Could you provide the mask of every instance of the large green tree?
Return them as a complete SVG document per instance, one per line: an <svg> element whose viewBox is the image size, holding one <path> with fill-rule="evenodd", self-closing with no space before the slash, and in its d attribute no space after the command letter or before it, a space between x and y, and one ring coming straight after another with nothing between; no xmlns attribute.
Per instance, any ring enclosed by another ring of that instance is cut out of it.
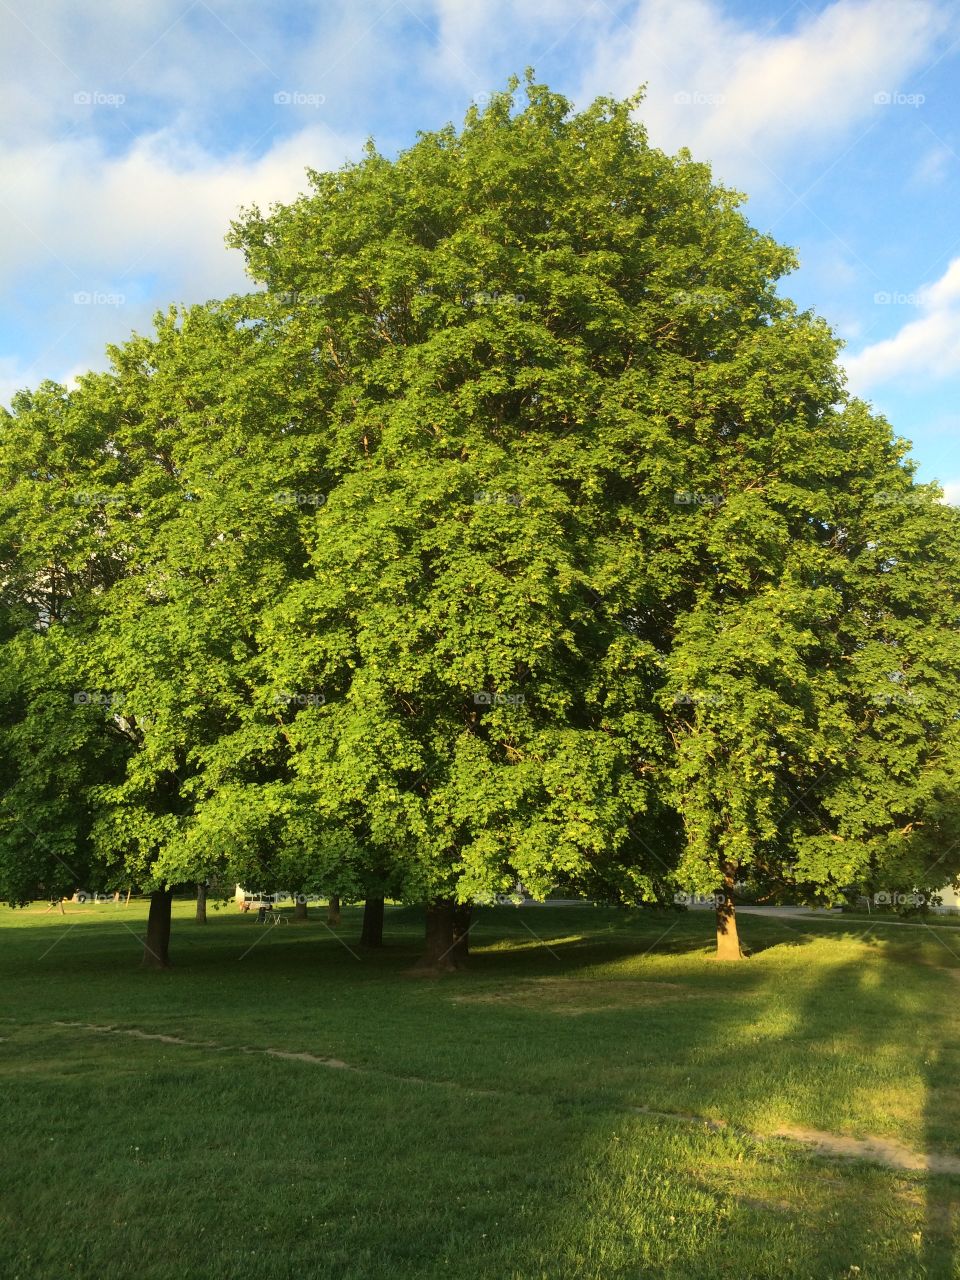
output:
<svg viewBox="0 0 960 1280"><path fill-rule="evenodd" d="M751 227L705 166L652 149L628 102L599 101L582 113L528 78L526 105L507 93L391 160L375 152L337 174L311 174L312 193L265 216L253 208L233 229L255 278L294 308L304 339L341 385L328 425L336 484L316 524L310 571L275 611L276 659L288 682L325 691L326 706L297 727L293 765L322 783L330 813L410 851L408 893L420 892L448 913L435 945L449 954L451 904L522 882L537 894L559 882L609 886L621 900L653 901L671 884L686 892L717 892L719 953L738 956L732 890L743 879L827 895L857 870L849 842L870 829L874 855L894 825L910 827L929 797L932 771L948 769L954 658L942 651L939 716L915 721L920 737L894 804L875 780L869 800L850 791L889 756L894 739L864 672L887 627L891 582L910 599L909 528L924 506L929 529L949 519L916 487L887 424L847 397L829 328L775 291L793 255ZM951 610L920 589L913 615L898 613L916 648ZM919 555L949 559L954 548L925 537ZM884 505L881 494L896 491L908 500ZM886 542L870 533L882 518Z"/></svg>
<svg viewBox="0 0 960 1280"><path fill-rule="evenodd" d="M337 173L310 173L311 191L291 205L245 212L230 234L264 291L158 317L155 333L113 350L111 371L22 404L5 426L3 531L6 594L21 610L4 621L2 696L11 708L0 759L29 809L45 792L17 761L17 732L42 735L53 687L107 690L109 704L80 708L72 732L91 735L58 830L154 895L147 951L166 960L170 886L218 876L370 901L370 942L385 894L428 903L428 964L448 968L465 955L470 903L522 886L539 897L560 885L634 904L716 892L719 954L736 957L735 886L831 901L853 885L924 884L955 869L957 517L915 480L889 424L846 395L830 329L776 292L793 254L752 227L706 166L650 148L631 101L599 100L581 113L528 76L525 103L510 89L391 160L374 150ZM11 843L7 864L32 877L29 852ZM32 503L43 513L35 530L20 527ZM97 500L50 500L72 486ZM61 593L61 562L71 571L68 611Z"/></svg>

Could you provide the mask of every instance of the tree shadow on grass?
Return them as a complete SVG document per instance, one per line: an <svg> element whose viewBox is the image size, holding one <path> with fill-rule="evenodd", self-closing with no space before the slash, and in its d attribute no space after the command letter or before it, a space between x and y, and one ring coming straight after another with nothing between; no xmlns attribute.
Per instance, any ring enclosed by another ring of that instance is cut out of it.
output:
<svg viewBox="0 0 960 1280"><path fill-rule="evenodd" d="M156 1228L156 1214L182 1242L176 1268L159 1269L149 1234L140 1243L156 1277L185 1274L272 1276L328 1274L351 1280L430 1280L455 1270L487 1280L551 1277L783 1280L861 1275L881 1280L952 1275L955 1183L804 1155L802 1147L748 1137L779 1119L835 1132L881 1122L887 1103L911 1116L911 1090L924 1086L925 1143L941 1145L956 1115L949 1096L956 1055L941 1048L929 1018L930 976L912 945L862 944L812 929L779 931L786 945L771 946L773 923L749 924L748 937L765 943L755 960L723 967L708 958L710 921L638 919L610 929L609 918L530 920L543 940L526 951L496 946L528 936L508 910L479 920L472 974L418 984L395 981L420 939L399 926L383 954L355 961L335 939L286 941L286 929L238 964L233 943L251 930L235 927L163 981L111 969L120 993L106 1017L205 1021L254 1011L229 1039L324 1052L325 1038L342 1058L375 1069L365 1075L239 1053L219 1054L119 1039L90 1041L97 1070L61 1073L76 1054L51 1035L50 1061L58 1070L24 1113L24 1133L57 1133L57 1178L120 1198L124 1219ZM108 1159L93 1160L88 1116L113 1107L118 1080L139 1082L128 1121L138 1137L111 1128ZM204 1222L219 1221L218 1253L204 1261L189 1226L198 1195ZM92 1276L109 1256L109 1242L92 1241L78 1273ZM48 1191L44 1239L72 1230ZM921 1223L923 1273L915 1246L902 1237L914 1217ZM111 959L97 953L92 971L74 975L78 991ZM681 1113L735 1122L724 1130L691 1121ZM612 1001L623 986L627 1003L590 1002L590 989ZM263 1229L283 1245L260 1256ZM184 1163L158 1163L172 1145ZM221 1132L226 1099L231 1132Z"/></svg>
<svg viewBox="0 0 960 1280"><path fill-rule="evenodd" d="M749 932L761 935L756 962L724 966L704 961L687 937L684 958L674 940L649 949L641 966L658 978L678 978L694 987L689 1002L580 1012L595 1057L607 1064L604 1085L588 1089L589 1058L569 1061L570 1075L579 1082L576 1105L597 1108L597 1128L582 1156L593 1200L588 1218L616 1223L615 1244L595 1233L569 1245L565 1274L722 1278L870 1276L891 1280L957 1276L955 1235L960 1176L909 1168L909 1153L949 1152L960 1115L956 1045L931 1013L930 948L908 939L863 941L862 929L825 931L814 922L774 935L778 921ZM544 1051L562 1052L564 1037L552 1030L565 1014L549 1006L526 1013L541 1029L528 1033ZM636 1124L634 1163L623 1161L624 1108L647 1112ZM619 1073L608 1066L619 1042L624 1063ZM953 977L944 977L939 999L948 1002ZM870 1136L888 1137L888 1145L857 1145ZM659 1217L657 1245L650 1247L651 1222ZM559 1082L545 1079L545 1091L559 1095Z"/></svg>

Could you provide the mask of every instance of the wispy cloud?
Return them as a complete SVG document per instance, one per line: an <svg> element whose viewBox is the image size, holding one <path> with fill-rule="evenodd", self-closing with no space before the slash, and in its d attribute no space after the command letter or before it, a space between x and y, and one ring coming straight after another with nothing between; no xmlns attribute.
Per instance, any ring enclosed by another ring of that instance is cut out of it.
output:
<svg viewBox="0 0 960 1280"><path fill-rule="evenodd" d="M787 8L782 18L797 19L788 29L777 25L765 32L710 0L644 0L613 38L600 44L584 77L582 92L632 92L642 80L649 84L647 101L641 113L659 144L674 149L686 144L698 158L710 160L727 180L767 181L770 169L789 176L789 163L801 149L825 147L830 158L838 155L837 143L849 130L890 105L881 99L906 93L951 23L942 7L929 0L837 0L817 13L803 4Z"/></svg>
<svg viewBox="0 0 960 1280"><path fill-rule="evenodd" d="M845 364L852 388L860 392L897 380L924 379L942 380L956 376L960 371L960 258L954 258L940 279L932 284L921 286L913 293L896 294L884 293L874 295L878 305L900 302L914 311L913 317L904 323L894 335L866 346L863 350L846 358Z"/></svg>

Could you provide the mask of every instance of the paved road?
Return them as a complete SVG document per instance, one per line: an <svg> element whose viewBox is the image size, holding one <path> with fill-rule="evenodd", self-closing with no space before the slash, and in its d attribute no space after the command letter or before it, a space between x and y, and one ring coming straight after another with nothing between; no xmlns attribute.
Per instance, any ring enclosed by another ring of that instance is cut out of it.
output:
<svg viewBox="0 0 960 1280"><path fill-rule="evenodd" d="M891 927L922 928L936 927L938 921L960 920L957 915L933 916L927 921L910 921L893 919L880 915L870 919L849 917L840 911L792 906L775 906L737 905L737 915L755 915L785 919L812 920L827 923L834 922L850 926L859 925L865 928L874 926ZM521 905L525 907L579 906L590 907L593 903L580 899L552 899L545 902L525 901ZM712 907L707 904L691 904L687 910L713 911Z"/></svg>
<svg viewBox="0 0 960 1280"><path fill-rule="evenodd" d="M933 917L927 921L909 921L893 919L880 915L868 919L860 917L852 918L839 911L789 906L762 906L738 905L736 909L738 915L757 915L775 918L814 920L827 923L832 922L854 926L872 927L876 926L891 927L926 928L935 927L938 921L956 919L956 916ZM695 909L713 910L706 906L690 908Z"/></svg>

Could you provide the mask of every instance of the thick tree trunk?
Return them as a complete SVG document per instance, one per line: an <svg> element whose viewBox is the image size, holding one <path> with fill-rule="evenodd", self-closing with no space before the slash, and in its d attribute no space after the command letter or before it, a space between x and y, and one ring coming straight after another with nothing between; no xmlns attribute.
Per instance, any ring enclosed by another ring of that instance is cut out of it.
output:
<svg viewBox="0 0 960 1280"><path fill-rule="evenodd" d="M197 886L196 921L199 925L207 923L207 889L206 884L198 881Z"/></svg>
<svg viewBox="0 0 960 1280"><path fill-rule="evenodd" d="M724 868L724 886L716 910L717 950L716 956L717 960L740 960L742 956L739 940L733 895L734 877L732 868Z"/></svg>
<svg viewBox="0 0 960 1280"><path fill-rule="evenodd" d="M295 900L294 917L295 921L306 921L308 918L308 913L306 897L304 894L297 894Z"/></svg>
<svg viewBox="0 0 960 1280"><path fill-rule="evenodd" d="M428 903L426 907L426 946L417 968L433 973L451 973L465 965L467 953L467 925L463 925L462 909L448 896ZM460 910L460 925L456 918Z"/></svg>
<svg viewBox="0 0 960 1280"><path fill-rule="evenodd" d="M147 968L164 969L170 967L169 950L172 904L172 889L151 892L146 938L142 964Z"/></svg>
<svg viewBox="0 0 960 1280"><path fill-rule="evenodd" d="M337 926L341 924L341 918L340 899L338 895L332 895L329 901L327 920L328 925Z"/></svg>
<svg viewBox="0 0 960 1280"><path fill-rule="evenodd" d="M385 903L383 898L366 898L364 906L361 937L360 942L363 947L382 947Z"/></svg>
<svg viewBox="0 0 960 1280"><path fill-rule="evenodd" d="M453 916L453 949L452 953L455 967L461 968L466 965L469 955L469 935L471 927L472 905L468 904L458 904L454 907Z"/></svg>

